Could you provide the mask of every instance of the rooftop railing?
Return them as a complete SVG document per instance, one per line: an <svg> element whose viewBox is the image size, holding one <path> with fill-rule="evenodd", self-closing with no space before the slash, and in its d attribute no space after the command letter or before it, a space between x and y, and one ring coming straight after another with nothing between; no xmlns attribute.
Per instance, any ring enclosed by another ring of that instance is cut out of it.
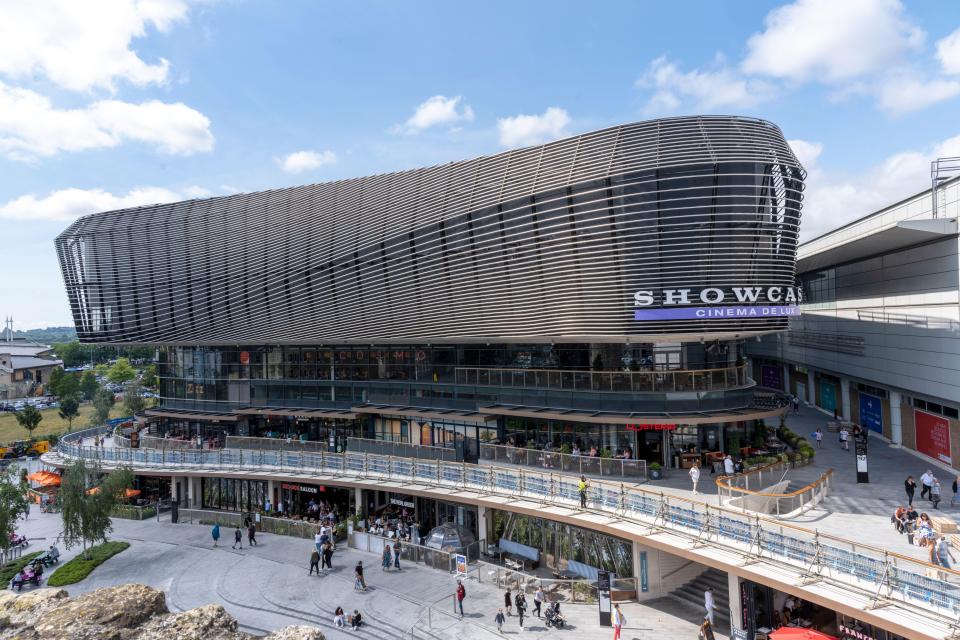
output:
<svg viewBox="0 0 960 640"><path fill-rule="evenodd" d="M505 445L496 445L480 443L480 459L492 463L510 464L564 472L580 475L602 476L622 478L637 482L647 481L647 461L643 460L578 456L553 451L549 451Z"/></svg>
<svg viewBox="0 0 960 640"><path fill-rule="evenodd" d="M707 544L762 562L791 568L811 580L830 582L867 596L873 603L906 607L947 628L960 615L960 573L865 544L763 517L615 482L595 480L587 488L588 510L646 526L650 532L669 532L700 545ZM112 467L128 466L148 470L183 468L205 473L236 472L334 476L348 483L351 478L392 482L403 481L443 490L468 491L511 499L534 500L543 506L579 509L578 477L572 474L457 462L419 460L349 452L341 454L239 450L235 449L178 451L81 446L81 439L102 432L103 427L67 435L57 444L57 454L65 459L86 459Z"/></svg>
<svg viewBox="0 0 960 640"><path fill-rule="evenodd" d="M649 393L661 393L720 390L742 387L751 384L745 365L723 368L694 370L635 371L596 371L544 369L498 368L455 368L456 384L467 385L568 390L573 391L595 391Z"/></svg>

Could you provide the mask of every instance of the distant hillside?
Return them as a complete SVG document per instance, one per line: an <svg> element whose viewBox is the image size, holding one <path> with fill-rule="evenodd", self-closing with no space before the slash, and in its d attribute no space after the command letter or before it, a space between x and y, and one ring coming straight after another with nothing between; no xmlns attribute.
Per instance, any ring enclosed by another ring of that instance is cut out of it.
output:
<svg viewBox="0 0 960 640"><path fill-rule="evenodd" d="M14 338L21 338L45 344L52 344L58 342L72 342L77 340L77 335L74 327L63 326L61 327L49 327L42 329L34 329L22 331L14 330L13 333Z"/></svg>

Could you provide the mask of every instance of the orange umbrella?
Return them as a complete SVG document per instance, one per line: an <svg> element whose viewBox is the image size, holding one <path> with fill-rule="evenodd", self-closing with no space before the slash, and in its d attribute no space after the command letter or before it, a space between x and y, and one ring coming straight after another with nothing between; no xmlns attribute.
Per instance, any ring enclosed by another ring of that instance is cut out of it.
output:
<svg viewBox="0 0 960 640"><path fill-rule="evenodd" d="M134 489L126 489L125 494L127 498L135 497L140 495L141 491L142 490Z"/></svg>
<svg viewBox="0 0 960 640"><path fill-rule="evenodd" d="M26 479L36 482L42 486L59 486L61 483L61 478L58 474L47 471L40 471L28 475Z"/></svg>
<svg viewBox="0 0 960 640"><path fill-rule="evenodd" d="M100 487L95 487L86 491L87 496L88 495L95 495L99 493L100 489Z"/></svg>
<svg viewBox="0 0 960 640"><path fill-rule="evenodd" d="M834 636L814 630L796 627L782 627L768 634L773 640L839 640Z"/></svg>
<svg viewBox="0 0 960 640"><path fill-rule="evenodd" d="M134 497L140 495L141 490L135 489L125 489L125 497L129 498ZM90 489L85 493L88 495L94 495L100 492L100 487L95 487Z"/></svg>

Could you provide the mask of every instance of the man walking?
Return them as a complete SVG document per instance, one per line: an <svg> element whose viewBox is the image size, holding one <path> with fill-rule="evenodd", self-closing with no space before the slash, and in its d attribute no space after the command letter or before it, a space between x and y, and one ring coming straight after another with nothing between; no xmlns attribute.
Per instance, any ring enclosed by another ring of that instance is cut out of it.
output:
<svg viewBox="0 0 960 640"><path fill-rule="evenodd" d="M580 500L580 506L585 509L587 506L587 493L589 486L586 480L585 476L582 475L580 480L578 484L578 488Z"/></svg>
<svg viewBox="0 0 960 640"><path fill-rule="evenodd" d="M921 488L920 498L922 499L925 497L932 501L931 491L933 486L934 478L932 471L928 469L920 478Z"/></svg>
<svg viewBox="0 0 960 640"><path fill-rule="evenodd" d="M706 618L710 623L711 625L715 624L714 619L714 610L715 604L713 590L708 587L704 593L706 614Z"/></svg>
<svg viewBox="0 0 960 640"><path fill-rule="evenodd" d="M541 607L543 602L545 598L545 594L542 588L542 586L538 586L537 590L534 596L534 612L538 618L541 617Z"/></svg>
<svg viewBox="0 0 960 640"><path fill-rule="evenodd" d="M255 537L256 533L256 529L255 525L251 522L248 526L247 530L248 536L248 546L257 546L257 542Z"/></svg>
<svg viewBox="0 0 960 640"><path fill-rule="evenodd" d="M316 549L314 549L311 554L310 561L310 568L308 576L312 576L315 569L319 578L320 575L320 569L319 565L320 561L320 555Z"/></svg>
<svg viewBox="0 0 960 640"><path fill-rule="evenodd" d="M400 570L400 558L402 547L401 540L398 538L394 544L394 565L395 569Z"/></svg>
<svg viewBox="0 0 960 640"><path fill-rule="evenodd" d="M241 528L237 527L234 534L234 543L232 547L234 550L239 546L240 550L242 550L242 535Z"/></svg>
<svg viewBox="0 0 960 640"><path fill-rule="evenodd" d="M841 428L839 434L839 438L840 444L843 450L849 451L849 447L848 443L849 437L849 432L845 426Z"/></svg>
<svg viewBox="0 0 960 640"><path fill-rule="evenodd" d="M362 561L358 561L357 565L355 567L355 589L365 591L367 590L367 585L365 584Z"/></svg>
<svg viewBox="0 0 960 640"><path fill-rule="evenodd" d="M699 463L695 461L691 467L689 471L689 475L692 483L692 491L695 496L697 493L697 488L700 477L700 470Z"/></svg>
<svg viewBox="0 0 960 640"><path fill-rule="evenodd" d="M459 608L460 617L462 618L464 616L463 603L466 593L462 580L458 580L457 583L456 596L457 604Z"/></svg>
<svg viewBox="0 0 960 640"><path fill-rule="evenodd" d="M817 444L817 449L822 448L822 443L823 435L822 431L819 427L814 433L814 438Z"/></svg>
<svg viewBox="0 0 960 640"><path fill-rule="evenodd" d="M620 604L614 604L613 621L614 631L613 640L620 640L622 626L626 623L626 619L620 609Z"/></svg>
<svg viewBox="0 0 960 640"><path fill-rule="evenodd" d="M793 411L794 415L798 415L799 413L799 408L800 404L799 397L793 394L792 399Z"/></svg>
<svg viewBox="0 0 960 640"><path fill-rule="evenodd" d="M522 630L523 626L523 621L526 608L526 603L525 596L522 590L520 590L515 597L515 605L517 609L519 617L519 624Z"/></svg>

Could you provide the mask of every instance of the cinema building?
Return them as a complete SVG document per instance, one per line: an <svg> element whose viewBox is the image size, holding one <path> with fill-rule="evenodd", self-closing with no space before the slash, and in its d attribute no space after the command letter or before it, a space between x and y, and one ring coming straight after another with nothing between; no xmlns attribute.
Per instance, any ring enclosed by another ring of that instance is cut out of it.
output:
<svg viewBox="0 0 960 640"><path fill-rule="evenodd" d="M538 146L422 169L260 192L105 212L77 219L55 242L79 338L84 343L158 347L161 406L148 411L152 432L223 437L287 436L338 451L346 447L438 447L457 460L504 459L515 448L683 466L716 452L748 446L758 419L775 425L784 403L747 368L745 343L786 331L803 298L794 277L804 172L777 126L765 121L733 117L685 117L626 124Z"/></svg>

